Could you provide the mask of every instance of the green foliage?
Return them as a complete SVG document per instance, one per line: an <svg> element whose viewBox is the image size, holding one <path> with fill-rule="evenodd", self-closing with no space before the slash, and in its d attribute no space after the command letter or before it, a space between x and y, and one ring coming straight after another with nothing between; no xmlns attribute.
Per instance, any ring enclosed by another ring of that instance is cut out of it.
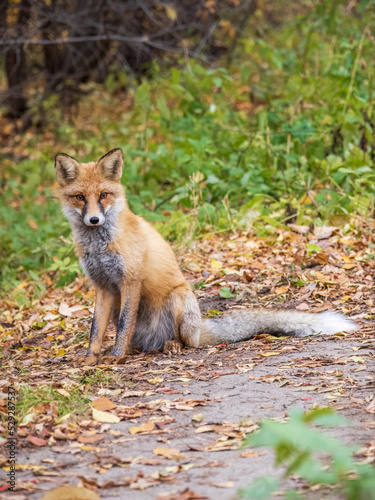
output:
<svg viewBox="0 0 375 500"><path fill-rule="evenodd" d="M254 228L260 236L274 231L296 216L297 224L336 224L339 216L346 223L351 213L372 214L374 205L374 161L375 153L373 44L368 27L375 22L374 2L359 2L357 15L346 13L346 1L325 1L309 5L301 15L276 29L261 18L256 19L259 30L251 29L239 44L230 68L207 68L198 60L180 61L179 66L167 71L154 64L147 78L138 83L126 78L127 95L135 104L121 114L115 112L117 103L112 80L100 87L90 84L91 95L80 106L89 107L91 126L80 126L80 111L75 126L60 118L57 96L51 96L44 104L46 125L61 149L84 160L96 159L115 146L123 147L126 165L123 180L132 210L154 222L164 237L179 244L187 242L204 232ZM5 292L25 281L35 281L31 274L48 271L57 286L73 280L78 269L71 243L66 243L70 230L53 197L55 193L50 187L54 178L53 157L56 152L54 144L35 133L27 143L29 157L16 163L4 158L5 178L0 198L0 286ZM16 292L17 301L26 300L21 290ZM43 293L41 281L36 292Z"/></svg>
<svg viewBox="0 0 375 500"><path fill-rule="evenodd" d="M220 292L219 290L219 295L223 298L232 298L236 296L235 294L231 293L231 291L229 287L221 287Z"/></svg>
<svg viewBox="0 0 375 500"><path fill-rule="evenodd" d="M283 423L272 420L264 420L258 433L248 435L243 445L255 447L267 446L272 448L275 454L275 466L285 466L284 479L292 475L297 475L310 483L325 485L334 485L345 493L347 500L362 499L375 499L375 471L370 465L364 464L360 465L356 464L352 457L354 449L345 446L340 442L324 433L314 426L334 427L345 424L345 420L334 412L332 408L317 408L305 413L295 409L290 411L290 417L288 421ZM265 477L257 480L252 485L240 491L240 497L256 500L268 499L279 486L279 481L273 478ZM324 465L317 455L325 457L324 464L328 461L330 466ZM285 498L290 498L290 492L286 493Z"/></svg>

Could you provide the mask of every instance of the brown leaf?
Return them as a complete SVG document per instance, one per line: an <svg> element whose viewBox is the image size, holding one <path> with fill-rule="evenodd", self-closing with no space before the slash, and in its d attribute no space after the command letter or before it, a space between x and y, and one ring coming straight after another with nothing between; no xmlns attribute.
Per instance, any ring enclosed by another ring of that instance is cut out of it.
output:
<svg viewBox="0 0 375 500"><path fill-rule="evenodd" d="M366 408L366 412L370 413L375 414L375 396L374 398Z"/></svg>
<svg viewBox="0 0 375 500"><path fill-rule="evenodd" d="M186 489L180 493L173 493L165 495L166 494L162 494L155 498L155 500L205 500L209 498L205 496L195 493L189 489L188 488Z"/></svg>
<svg viewBox="0 0 375 500"><path fill-rule="evenodd" d="M116 408L116 406L113 402L108 399L104 397L99 397L92 402L92 407L98 410L103 411L107 411Z"/></svg>
<svg viewBox="0 0 375 500"><path fill-rule="evenodd" d="M307 234L309 231L309 226L298 225L294 224L288 224L288 227L298 234Z"/></svg>
<svg viewBox="0 0 375 500"><path fill-rule="evenodd" d="M62 395L66 397L69 397L70 395L70 393L64 389L60 388L56 389L57 392Z"/></svg>
<svg viewBox="0 0 375 500"><path fill-rule="evenodd" d="M103 434L94 434L90 435L86 435L80 436L78 438L78 442L88 444L96 443L97 442L101 441L106 438L105 437Z"/></svg>
<svg viewBox="0 0 375 500"><path fill-rule="evenodd" d="M259 456L264 455L264 452L256 452L252 450L248 450L248 451L241 453L241 457L246 458L254 458Z"/></svg>
<svg viewBox="0 0 375 500"><path fill-rule="evenodd" d="M130 428L129 431L131 434L146 433L151 431L155 428L155 424L153 422L150 422L142 424L139 426L135 426Z"/></svg>
<svg viewBox="0 0 375 500"><path fill-rule="evenodd" d="M48 444L47 441L41 438L34 436L30 435L25 439L36 446L45 446Z"/></svg>
<svg viewBox="0 0 375 500"><path fill-rule="evenodd" d="M100 500L100 496L93 491L88 489L74 486L65 486L63 487L55 488L47 493L41 500Z"/></svg>
<svg viewBox="0 0 375 500"><path fill-rule="evenodd" d="M156 455L164 456L162 457L173 460L181 460L185 458L185 457L181 452L176 449L170 448L172 449L164 448L155 448L152 452Z"/></svg>
<svg viewBox="0 0 375 500"><path fill-rule="evenodd" d="M301 311L305 311L310 309L310 306L305 302L304 302L300 304L296 307L296 310Z"/></svg>
<svg viewBox="0 0 375 500"><path fill-rule="evenodd" d="M282 294L287 293L289 288L286 286L279 286L281 287L276 287L275 289L275 293L278 294Z"/></svg>

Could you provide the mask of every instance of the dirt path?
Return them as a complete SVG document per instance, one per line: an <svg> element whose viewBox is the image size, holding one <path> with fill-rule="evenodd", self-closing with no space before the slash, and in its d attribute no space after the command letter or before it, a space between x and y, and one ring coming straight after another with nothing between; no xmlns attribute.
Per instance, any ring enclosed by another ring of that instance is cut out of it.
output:
<svg viewBox="0 0 375 500"><path fill-rule="evenodd" d="M20 283L18 294L22 293L23 303L11 297L0 300L0 341L2 370L0 380L0 431L6 437L7 385L12 385L19 394L18 419L17 491L14 500L40 500L46 492L58 485L82 485L95 490L106 500L117 498L179 500L206 498L211 500L236 498L238 489L266 473L281 474L273 469L273 457L269 450L238 450L244 435L257 429L257 422L266 417L284 419L290 406L307 410L317 405L334 407L351 421L351 427L330 430L346 443L366 447L357 460L369 460L374 453L374 369L375 263L373 257L373 226L358 224L349 235L336 228L306 228L294 225L293 232L282 229L268 238L239 234L207 237L181 255L180 261L186 277L194 286L203 314L214 315L227 308L260 307L294 308L303 311L339 310L358 322L362 329L358 333L298 339L262 335L248 342L184 351L179 355L166 356L160 352L129 357L120 365L81 366L76 360L85 353L92 314L94 293L82 277L64 288L55 288L53 273L43 277L47 292L38 300L33 281ZM6 479L7 439L0 438L1 479ZM92 407L108 412L103 416L118 423L102 423L103 415L94 414ZM114 329L107 331L107 348L114 343ZM11 498L12 494L0 486L0 498ZM324 496L319 490L307 495L310 500ZM297 479L290 485L300 490L303 486ZM320 250L310 252L308 244Z"/></svg>
<svg viewBox="0 0 375 500"><path fill-rule="evenodd" d="M17 483L23 488L14 499L39 499L54 486L82 484L95 489L106 500L121 498L152 499L168 492L167 499L184 498L234 499L238 489L261 475L273 472L273 455L267 450L254 450L253 456L243 457L244 449L236 449L243 435L255 428L254 424L264 417L285 418L287 407L296 407L306 410L316 405L335 407L352 422L351 427L333 429L333 435L338 436L347 444L365 445L374 438L373 414L366 412L374 393L374 337L366 333L345 336L299 339L277 339L268 337L232 345L184 351L182 355L170 356L160 355L140 356L123 365L112 368L104 366L98 368L117 377L101 393L117 405L117 414L128 417L116 424L102 424L91 421L81 422L80 436L95 437L87 444L79 442L75 433L66 439L53 439L51 446L38 447L24 440L26 447L19 449L18 461L26 470L18 472ZM159 448L178 450L177 457L169 459L152 453ZM128 430L146 423L154 424L153 429L140 434L131 434ZM72 374L81 368L69 369L66 365L62 371ZM1 498L13 498L11 493L2 493ZM178 496L187 489L194 493ZM86 367L87 374L96 369Z"/></svg>

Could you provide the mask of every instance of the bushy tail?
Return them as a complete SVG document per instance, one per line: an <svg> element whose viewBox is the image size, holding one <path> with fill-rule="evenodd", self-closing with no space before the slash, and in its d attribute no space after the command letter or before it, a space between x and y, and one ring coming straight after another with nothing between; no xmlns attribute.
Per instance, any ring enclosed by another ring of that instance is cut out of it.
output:
<svg viewBox="0 0 375 500"><path fill-rule="evenodd" d="M290 310L260 310L234 311L215 318L203 319L199 343L201 345L224 343L230 343L247 340L258 334L266 333L274 335L287 335L301 337L316 334L322 334L331 335L343 331L352 331L357 329L357 325L352 321L344 317L342 314L334 312L308 313Z"/></svg>

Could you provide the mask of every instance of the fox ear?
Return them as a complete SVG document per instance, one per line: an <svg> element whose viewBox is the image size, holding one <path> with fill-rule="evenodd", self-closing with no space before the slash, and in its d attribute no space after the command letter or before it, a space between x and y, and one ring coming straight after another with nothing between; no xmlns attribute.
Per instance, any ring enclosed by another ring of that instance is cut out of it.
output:
<svg viewBox="0 0 375 500"><path fill-rule="evenodd" d="M55 158L55 166L57 181L62 187L74 182L78 175L79 163L75 159L68 155L64 153L58 153Z"/></svg>
<svg viewBox="0 0 375 500"><path fill-rule="evenodd" d="M123 163L123 153L120 147L112 150L105 155L99 160L98 165L101 169L104 176L109 180L116 181L120 181L122 175Z"/></svg>

